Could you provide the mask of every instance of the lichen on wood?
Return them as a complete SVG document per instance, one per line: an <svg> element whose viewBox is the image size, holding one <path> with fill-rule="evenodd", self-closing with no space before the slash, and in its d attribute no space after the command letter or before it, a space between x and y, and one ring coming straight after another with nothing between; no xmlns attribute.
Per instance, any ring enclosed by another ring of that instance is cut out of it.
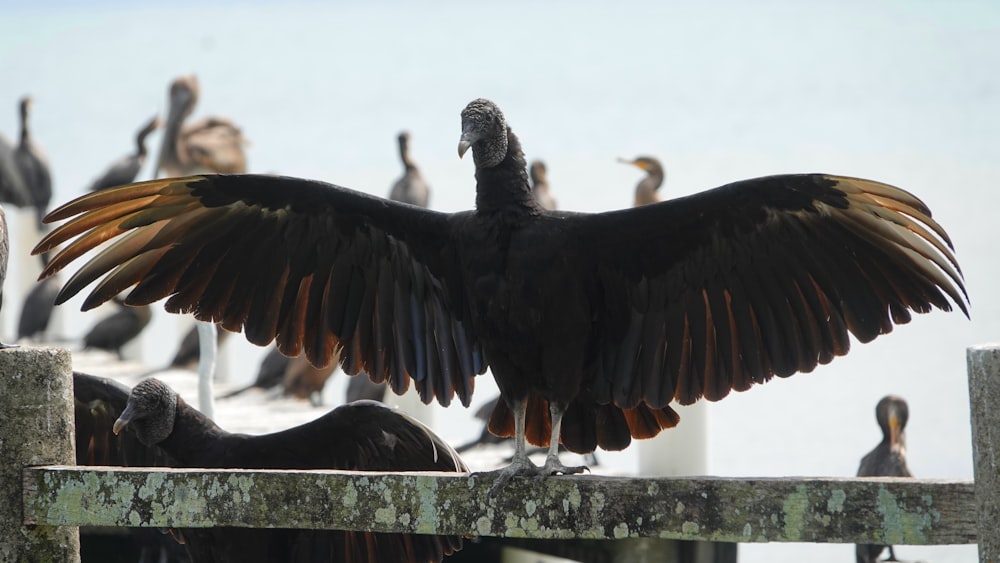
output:
<svg viewBox="0 0 1000 563"><path fill-rule="evenodd" d="M741 542L820 542L922 544L975 543L973 484L967 481L939 481L885 478L845 479L627 478L596 475L514 480L499 494L488 500L486 493L492 483L490 476L435 473L357 473L336 471L182 470L51 467L26 470L25 517L33 522L50 524L179 527L236 526L363 530L555 539L564 538L601 539L652 538Z"/></svg>

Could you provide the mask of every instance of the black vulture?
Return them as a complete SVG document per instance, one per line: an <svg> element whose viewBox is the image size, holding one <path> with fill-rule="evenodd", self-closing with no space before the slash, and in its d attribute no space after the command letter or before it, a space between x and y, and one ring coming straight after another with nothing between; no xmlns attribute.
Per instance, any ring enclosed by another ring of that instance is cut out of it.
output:
<svg viewBox="0 0 1000 563"><path fill-rule="evenodd" d="M532 191L542 208L551 211L557 209L557 203L554 197L551 193L547 177L547 168L544 162L540 160L536 160L531 163L529 169Z"/></svg>
<svg viewBox="0 0 1000 563"><path fill-rule="evenodd" d="M647 172L647 176L642 179L637 185L635 190L634 207L658 202L662 200L658 192L664 181L665 177L665 172L659 160L650 156L641 156L633 160L629 160L622 158L619 159L620 162L633 165Z"/></svg>
<svg viewBox="0 0 1000 563"><path fill-rule="evenodd" d="M84 349L99 349L114 352L121 358L123 354L121 348L138 336L151 320L151 309L148 305L138 306L130 306L117 299L115 301L119 306L115 312L99 320L84 336Z"/></svg>
<svg viewBox="0 0 1000 563"><path fill-rule="evenodd" d="M142 381L133 388L126 407L114 424L115 433L130 427L142 444L157 446L176 460L176 467L268 469L335 469L365 471L439 471L464 473L469 470L451 447L419 422L396 410L374 401L361 401L344 405L311 422L272 434L253 436L226 432L197 410L191 407L164 383L151 378ZM461 537L448 536L282 529L202 528L178 530L194 562L221 561L260 562L267 561L437 561L461 548Z"/></svg>
<svg viewBox="0 0 1000 563"><path fill-rule="evenodd" d="M21 128L20 141L14 153L14 158L23 181L31 198L31 204L35 207L38 222L40 226L52 196L52 181L47 159L41 148L36 144L31 135L28 121L30 109L33 101L29 95L20 100L20 112Z"/></svg>
<svg viewBox="0 0 1000 563"><path fill-rule="evenodd" d="M32 199L22 177L14 156L15 146L5 137L0 134L0 203L10 203L18 207L32 206Z"/></svg>
<svg viewBox="0 0 1000 563"><path fill-rule="evenodd" d="M908 418L908 406L905 400L895 395L889 395L880 400L876 408L876 418L883 435L882 441L870 452L863 457L857 473L858 477L886 476L897 477L913 477L906 462L905 429ZM883 551L888 547L891 562L897 560L892 546L857 544L856 549L856 563L875 563Z"/></svg>
<svg viewBox="0 0 1000 563"><path fill-rule="evenodd" d="M113 163L89 185L88 191L96 191L133 182L138 174L147 157L147 150L145 144L146 137L163 123L155 116L139 130L136 136L136 153L124 156Z"/></svg>
<svg viewBox="0 0 1000 563"><path fill-rule="evenodd" d="M115 421L126 407L130 391L128 387L113 380L77 372L73 372L76 463L82 466L161 467L175 466L177 462L157 446L147 446L139 442L134 433L126 433L116 436L112 430ZM139 561L158 561L164 563L179 563L191 561L182 547L170 536L160 531L144 528L129 528L127 532L131 543L139 553ZM81 530L81 559L84 563L97 560L98 555L89 551L90 546L87 530ZM127 545L117 545L113 548L119 552L127 551Z"/></svg>
<svg viewBox="0 0 1000 563"><path fill-rule="evenodd" d="M193 111L198 100L199 84L195 75L186 75L173 80L170 88L168 117L165 122L160 154L156 171L172 176L206 172L241 173L246 172L245 140L240 129L231 121L225 118L215 117L204 118L192 123L184 124L185 120Z"/></svg>
<svg viewBox="0 0 1000 563"><path fill-rule="evenodd" d="M409 133L405 131L398 134L399 155L404 167L404 175L391 187L389 198L393 200L423 207L427 207L429 202L430 188L422 176L418 168L409 155Z"/></svg>
<svg viewBox="0 0 1000 563"><path fill-rule="evenodd" d="M18 339L32 339L46 331L50 322L58 293L62 284L61 276L54 276L36 283L24 298L18 324ZM48 262L48 252L40 255L43 269Z"/></svg>
<svg viewBox="0 0 1000 563"><path fill-rule="evenodd" d="M768 380L810 370L848 352L851 334L864 343L933 308L968 311L963 279L948 236L921 200L905 191L876 181L823 174L790 174L743 180L695 195L634 208L592 214L542 210L531 191L521 146L496 104L479 98L462 110L459 156L471 148L476 170L476 210L443 214L312 180L261 175L206 175L146 182L83 196L51 212L48 221L68 220L40 241L34 252L42 252L75 238L51 262L41 277L55 273L87 251L116 238L69 279L59 297L62 302L104 276L82 304L88 310L131 287L126 301L137 306L166 298L166 310L218 323L261 346L275 340L285 355L305 353L314 365L327 365L341 349L343 370L350 375L363 371L402 394L412 381L422 399L448 405L455 396L468 406L475 376L490 368L503 397L490 419L492 432L516 436L515 460L497 481L499 486L512 475L579 471L558 462L558 442L574 452L627 448L632 438L648 438L679 421L670 404L719 399ZM526 456L525 441L551 448L544 468L537 468Z"/></svg>

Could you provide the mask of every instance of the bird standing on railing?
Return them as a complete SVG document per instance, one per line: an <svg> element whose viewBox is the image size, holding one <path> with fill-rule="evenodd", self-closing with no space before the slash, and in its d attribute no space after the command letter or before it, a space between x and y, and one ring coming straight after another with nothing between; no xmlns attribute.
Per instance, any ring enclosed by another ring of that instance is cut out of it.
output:
<svg viewBox="0 0 1000 563"><path fill-rule="evenodd" d="M127 405L114 424L115 435L130 427L142 444L157 446L176 461L175 467L266 469L335 469L359 471L434 471L466 473L468 469L457 453L430 430L405 414L377 402L361 401L342 406L311 422L275 433L255 436L228 433L189 405L166 385L155 379L145 379L132 389ZM400 561L427 562L440 560L461 548L462 538L455 536L283 529L198 528L178 530L193 561L237 561L242 562L339 560L351 562Z"/></svg>
<svg viewBox="0 0 1000 563"><path fill-rule="evenodd" d="M558 443L575 452L626 448L633 438L649 438L679 422L671 404L720 399L768 380L810 370L848 352L851 334L864 343L933 308L967 310L964 283L947 235L921 200L903 190L871 180L821 174L778 175L741 181L692 196L634 208L593 214L544 211L533 196L520 143L495 103L478 98L462 110L459 156L471 149L476 170L476 210L445 214L310 180L258 175L212 175L154 181L84 196L50 213L49 221L77 218L58 227L35 247L40 253L80 235L57 255L42 274L48 276L109 239L119 238L84 266L59 295L62 302L104 276L82 305L87 310L132 287L126 301L141 305L167 297L166 308L222 324L262 346L274 340L287 355L305 354L314 365L327 365L340 350L345 373L363 371L401 393L412 383L424 401L448 405L455 395L468 405L475 376L490 368L503 396L491 418L491 432L515 438L515 460L497 478L497 491L513 476L579 472L559 462ZM535 466L526 456L526 442L550 447L544 468Z"/></svg>
<svg viewBox="0 0 1000 563"><path fill-rule="evenodd" d="M885 476L894 477L913 477L906 462L905 428L908 418L908 406L905 400L898 396L890 395L880 400L876 408L876 418L883 435L882 441L862 459L856 476L862 477ZM897 561L893 546L857 544L856 549L856 563L875 563L886 548L890 551L888 561Z"/></svg>

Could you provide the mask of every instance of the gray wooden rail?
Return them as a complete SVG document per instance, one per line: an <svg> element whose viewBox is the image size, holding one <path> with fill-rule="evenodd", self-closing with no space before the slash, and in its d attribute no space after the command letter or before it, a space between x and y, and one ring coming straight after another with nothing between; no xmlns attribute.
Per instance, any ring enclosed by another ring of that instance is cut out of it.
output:
<svg viewBox="0 0 1000 563"><path fill-rule="evenodd" d="M34 394L35 404L48 404L49 409L24 408L10 416L5 403L0 405L3 490L20 500L16 535L0 522L0 557L4 560L35 560L6 554L31 553L41 545L51 545L54 555L36 560L75 561L70 540L51 535L87 525L179 527L233 526L341 529L559 539L570 538L597 539L656 538L734 542L811 542L929 544L980 543L980 561L1000 561L1000 527L996 526L1000 494L1000 421L988 406L1000 404L1000 350L985 346L968 350L977 481L802 478L760 479L708 478L631 478L592 476L515 480L498 496L487 500L490 476L442 474L368 473L318 471L187 470L95 467L72 467L64 455L19 454L13 459L5 432L30 431L38 445L49 440L47 428L63 428L72 410L51 405L71 401L65 390L55 393L46 390L68 388L69 366L50 365L12 379L9 363L27 363L20 355L28 353L36 364L57 355L28 351L0 352L1 397ZM26 383L31 377L63 380L46 386ZM65 435L56 434L55 439L64 445Z"/></svg>

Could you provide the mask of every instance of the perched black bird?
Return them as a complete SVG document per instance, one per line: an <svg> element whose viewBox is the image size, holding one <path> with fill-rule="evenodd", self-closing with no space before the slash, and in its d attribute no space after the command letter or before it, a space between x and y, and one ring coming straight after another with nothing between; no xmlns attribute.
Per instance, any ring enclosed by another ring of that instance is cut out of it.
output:
<svg viewBox="0 0 1000 563"><path fill-rule="evenodd" d="M193 326L185 334L182 338L177 350L166 369L188 368L196 364L200 358L200 347L197 326ZM217 346L221 346L227 340L230 332L222 330L216 330L216 340Z"/></svg>
<svg viewBox="0 0 1000 563"><path fill-rule="evenodd" d="M404 175L396 181L390 191L389 199L423 207L427 207L429 202L430 188L422 176L418 168L409 155L409 133L404 131L398 135L398 141L400 158L404 166Z"/></svg>
<svg viewBox="0 0 1000 563"><path fill-rule="evenodd" d="M547 168L544 162L539 160L535 160L531 164L529 168L532 190L541 207L550 211L557 209L557 203L551 192L547 177Z"/></svg>
<svg viewBox="0 0 1000 563"><path fill-rule="evenodd" d="M467 467L450 446L417 421L378 402L362 401L344 405L311 422L272 434L253 436L226 432L194 408L190 407L170 388L156 379L145 379L133 388L126 407L114 424L115 434L129 426L142 444L157 446L177 461L177 467L268 469L335 469L369 471L429 471L468 472ZM448 536L280 529L203 528L178 530L194 562L234 561L247 562L282 561L437 561L461 548L461 537Z"/></svg>
<svg viewBox="0 0 1000 563"><path fill-rule="evenodd" d="M15 146L5 137L0 134L0 203L10 203L18 207L26 207L32 205L31 197L22 177L14 156Z"/></svg>
<svg viewBox="0 0 1000 563"><path fill-rule="evenodd" d="M968 314L963 279L947 235L921 200L898 188L869 180L820 174L783 175L745 180L692 196L640 207L595 214L543 211L531 192L521 145L495 104L479 98L462 110L459 156L471 148L476 170L476 210L445 214L310 180L256 175L211 175L153 181L84 196L51 212L48 221L76 218L58 227L34 248L41 253L80 235L55 256L42 275L50 275L110 238L125 234L82 267L59 295L62 302L104 276L83 303L87 310L130 288L126 302L143 305L167 297L166 309L219 323L262 346L276 339L281 352L294 357L303 351L314 365L328 365L340 349L345 373L364 372L401 394L412 381L424 401L469 403L475 376L490 368L503 396L491 418L492 432L515 437L515 460L496 482L501 486L511 475L580 471L559 463L557 443L574 452L621 448L679 422L670 404L719 399L773 378L810 370L848 352L851 334L864 343L921 313L956 306ZM551 448L541 470L526 457L525 440Z"/></svg>
<svg viewBox="0 0 1000 563"><path fill-rule="evenodd" d="M117 311L97 322L84 337L84 348L91 349L99 349L117 353L120 358L122 357L122 347L138 336L148 324L151 318L151 309L148 305L138 306L130 306L116 299L116 303L120 305Z"/></svg>
<svg viewBox="0 0 1000 563"><path fill-rule="evenodd" d="M905 400L895 395L889 395L880 400L876 408L876 418L883 435L882 441L870 452L862 458L857 474L860 477L882 476L899 477L913 477L907 465L904 429L908 419L908 406ZM888 561L897 561L894 551L892 546L857 544L856 549L856 563L875 563L883 551L887 548L890 554Z"/></svg>
<svg viewBox="0 0 1000 563"><path fill-rule="evenodd" d="M258 389L263 390L270 389L279 385L284 381L286 371L292 359L279 351L277 346L271 346L262 360L255 378L254 382L246 386L237 389L220 396L219 399L227 399L241 394L252 389Z"/></svg>
<svg viewBox="0 0 1000 563"><path fill-rule="evenodd" d="M647 172L647 176L642 179L637 185L635 190L634 207L658 202L662 200L658 193L659 188L662 186L665 178L665 172L659 160L650 156L641 156L633 160L629 160L620 158L620 162L633 165Z"/></svg>
<svg viewBox="0 0 1000 563"><path fill-rule="evenodd" d="M113 434L113 425L126 406L130 391L128 387L110 379L74 372L73 376L74 396L76 464L83 466L163 467L176 466L177 462L157 446L147 446L138 441L134 433ZM190 561L182 546L170 536L159 531L146 528L129 528L127 532L130 539L127 543L133 545L140 562L155 561L162 563L185 563ZM97 560L96 556L88 552L87 530L82 530L81 558L84 563ZM125 553L130 545L119 545L114 548L120 553Z"/></svg>
<svg viewBox="0 0 1000 563"><path fill-rule="evenodd" d="M35 208L38 221L40 226L47 211L52 195L52 181L48 161L44 153L31 136L29 126L29 115L32 102L32 97L23 97L20 102L20 112L21 128L20 141L14 153L14 158L23 181L31 199L31 203Z"/></svg>
<svg viewBox="0 0 1000 563"><path fill-rule="evenodd" d="M158 117L154 117L138 131L136 138L136 153L124 156L113 163L87 187L89 191L96 191L133 182L139 172L147 157L147 150L145 144L146 137L153 131L160 126L162 122Z"/></svg>
<svg viewBox="0 0 1000 563"><path fill-rule="evenodd" d="M33 339L46 331L51 319L57 296L63 281L60 276L54 276L36 283L24 298L18 325L18 339ZM48 252L40 255L43 269L48 262Z"/></svg>

